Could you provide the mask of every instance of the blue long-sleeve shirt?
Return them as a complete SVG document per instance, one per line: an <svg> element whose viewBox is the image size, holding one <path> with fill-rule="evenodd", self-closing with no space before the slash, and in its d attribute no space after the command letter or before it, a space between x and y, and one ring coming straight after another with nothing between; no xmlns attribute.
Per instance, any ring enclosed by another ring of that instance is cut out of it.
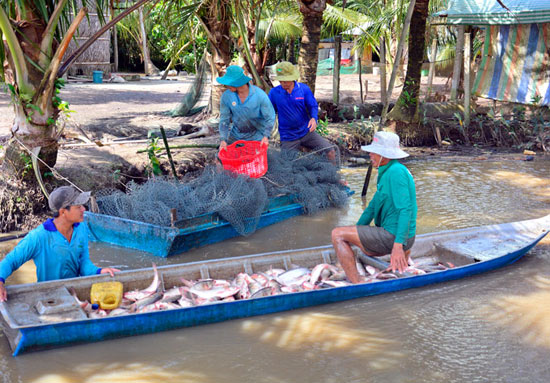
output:
<svg viewBox="0 0 550 383"><path fill-rule="evenodd" d="M404 165L393 159L387 164L378 168L377 191L368 206L364 211L356 225L369 225L373 218L376 226L382 227L395 236L395 242L403 244L408 238L415 236L416 232L416 228L417 208L415 186L413 177Z"/></svg>
<svg viewBox="0 0 550 383"><path fill-rule="evenodd" d="M38 282L98 274L102 271L92 263L89 257L88 240L88 232L85 224L74 223L73 232L70 243L57 229L53 223L53 219L49 219L26 235L24 239L0 262L0 281L4 282L11 274L26 262L32 259L36 266L37 278Z"/></svg>
<svg viewBox="0 0 550 383"><path fill-rule="evenodd" d="M318 120L318 104L314 96L309 87L305 84L295 81L293 90L290 94L279 85L271 90L269 94L270 99L278 116L279 124L279 132L281 141L291 141L299 139L305 136L309 131L308 124L311 118Z"/></svg>
<svg viewBox="0 0 550 383"><path fill-rule="evenodd" d="M222 94L220 106L220 119L219 123L220 137L221 141L235 141L240 140L255 141L259 141L264 137L269 137L275 122L275 112L269 98L263 90L255 86L250 84L248 96L243 104L236 92L228 90Z"/></svg>

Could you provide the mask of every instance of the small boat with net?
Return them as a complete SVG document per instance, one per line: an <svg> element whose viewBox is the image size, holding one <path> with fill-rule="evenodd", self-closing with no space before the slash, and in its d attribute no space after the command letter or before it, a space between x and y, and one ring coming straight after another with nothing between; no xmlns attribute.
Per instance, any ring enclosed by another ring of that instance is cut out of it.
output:
<svg viewBox="0 0 550 383"><path fill-rule="evenodd" d="M8 301L0 304L1 324L14 356L29 351L149 333L266 314L359 298L455 280L500 268L518 260L537 244L550 231L550 215L537 219L418 235L411 253L411 263L416 264L418 271L424 264L424 271L390 278L372 278L363 283L353 285L343 279L335 280L337 261L332 246L324 246L243 256L232 258L125 271L116 274L114 280L123 284L124 299L133 301L128 310L105 310L101 315L86 308L92 286L96 283L113 280L109 275L101 275L23 285L7 285ZM360 263L358 267L372 268L369 259L355 249L359 259L368 265ZM256 286L254 293L242 288L258 284L262 280L271 288Z"/></svg>
<svg viewBox="0 0 550 383"><path fill-rule="evenodd" d="M97 213L85 212L85 221L88 225L89 237L91 241L100 241L115 245L147 252L160 257L167 257L186 252L192 249L220 242L241 235L249 235L250 233L243 234L227 220L218 213L209 213L186 219L176 220L168 226L154 224ZM283 221L292 217L304 214L305 210L303 205L296 202L296 195L284 195L269 199L268 204L257 219L255 230ZM342 188L343 192L350 196L353 192L348 188ZM252 222L255 218L248 218Z"/></svg>
<svg viewBox="0 0 550 383"><path fill-rule="evenodd" d="M280 152L275 149L267 152L269 167L267 173L258 178L252 178L225 171L212 166L205 168L201 175L193 179L178 181L154 178L143 184L129 183L126 192L115 190L100 191L97 195L98 212L86 212L85 217L91 241L99 241L147 252L160 257L165 257L186 252L192 249L219 242L241 235L246 236L263 227L303 214L313 214L327 208L344 206L353 192L342 184L337 167L322 156Z"/></svg>

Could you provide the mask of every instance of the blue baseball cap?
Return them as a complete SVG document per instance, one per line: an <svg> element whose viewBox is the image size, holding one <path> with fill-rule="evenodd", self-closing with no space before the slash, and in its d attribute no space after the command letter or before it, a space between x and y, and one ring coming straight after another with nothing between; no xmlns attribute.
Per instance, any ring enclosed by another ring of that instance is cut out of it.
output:
<svg viewBox="0 0 550 383"><path fill-rule="evenodd" d="M233 87L239 87L244 85L248 83L251 79L251 78L245 75L243 69L239 66L235 65L231 65L227 67L225 75L216 79L220 84Z"/></svg>

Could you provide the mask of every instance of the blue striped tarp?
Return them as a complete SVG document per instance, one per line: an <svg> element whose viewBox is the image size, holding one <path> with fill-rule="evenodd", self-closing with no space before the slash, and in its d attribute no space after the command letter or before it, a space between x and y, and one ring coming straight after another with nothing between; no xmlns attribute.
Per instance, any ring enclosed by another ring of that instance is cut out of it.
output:
<svg viewBox="0 0 550 383"><path fill-rule="evenodd" d="M447 23L451 24L474 25L480 25L487 24L491 25L545 23L550 22L550 0L504 0L500 1L509 9L504 8L497 0L450 0L448 9L437 13L438 16L447 16Z"/></svg>
<svg viewBox="0 0 550 383"><path fill-rule="evenodd" d="M474 94L491 99L529 104L537 104L550 105L550 23L543 24L495 25L487 29L482 60L473 87Z"/></svg>

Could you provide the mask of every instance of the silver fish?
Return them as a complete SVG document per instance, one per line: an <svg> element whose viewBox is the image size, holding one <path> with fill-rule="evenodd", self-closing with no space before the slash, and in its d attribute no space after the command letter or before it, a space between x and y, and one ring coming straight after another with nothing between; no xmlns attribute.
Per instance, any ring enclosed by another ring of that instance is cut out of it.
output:
<svg viewBox="0 0 550 383"><path fill-rule="evenodd" d="M172 287L174 288L168 290L164 292L163 296L160 301L163 302L173 302L179 300L182 296L182 288L180 287Z"/></svg>
<svg viewBox="0 0 550 383"><path fill-rule="evenodd" d="M137 301L149 296L161 290L160 280L156 265L154 263L152 264L154 271L154 277L152 283L146 289L142 290L136 290L127 292L123 295L125 299L133 301Z"/></svg>
<svg viewBox="0 0 550 383"><path fill-rule="evenodd" d="M272 288L268 286L258 290L253 294L250 297L251 299L256 298L264 297L273 295L272 294Z"/></svg>
<svg viewBox="0 0 550 383"><path fill-rule="evenodd" d="M280 284L285 285L295 284L297 280L310 273L310 270L306 268L297 268L285 272L276 277L276 279Z"/></svg>
<svg viewBox="0 0 550 383"><path fill-rule="evenodd" d="M208 290L198 290L193 287L189 290L191 293L199 298L208 300L213 299L223 299L234 295L239 292L239 288L234 286L216 286Z"/></svg>
<svg viewBox="0 0 550 383"><path fill-rule="evenodd" d="M135 302L135 306L136 310L139 310L148 305L150 305L161 299L163 294L162 292L158 291L139 300Z"/></svg>

